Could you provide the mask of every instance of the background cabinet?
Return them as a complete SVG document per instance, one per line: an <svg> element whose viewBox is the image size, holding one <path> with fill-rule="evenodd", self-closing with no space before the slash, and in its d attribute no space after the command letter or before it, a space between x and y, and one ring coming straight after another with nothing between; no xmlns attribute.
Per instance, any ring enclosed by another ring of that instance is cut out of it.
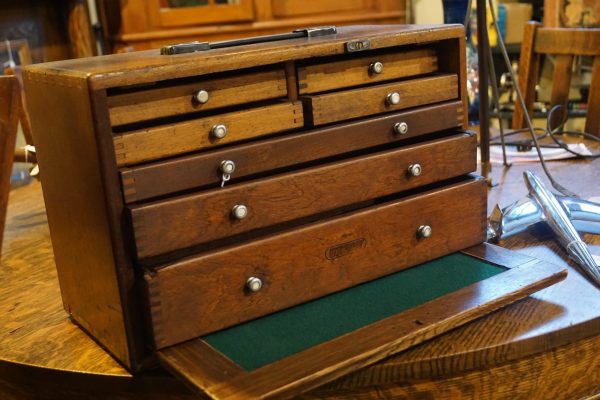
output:
<svg viewBox="0 0 600 400"><path fill-rule="evenodd" d="M119 0L98 0L98 6L108 46L108 51L117 52L156 48L163 45L195 40L209 41L290 31L296 28L321 25L377 24L404 23L406 14L405 0Z"/></svg>

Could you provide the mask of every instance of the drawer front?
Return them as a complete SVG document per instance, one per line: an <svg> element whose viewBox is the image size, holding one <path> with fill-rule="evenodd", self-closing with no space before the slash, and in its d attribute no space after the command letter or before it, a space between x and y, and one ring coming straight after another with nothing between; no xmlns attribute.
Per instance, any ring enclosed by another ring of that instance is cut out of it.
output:
<svg viewBox="0 0 600 400"><path fill-rule="evenodd" d="M300 94L308 94L384 81L436 72L438 68L436 51L432 49L421 49L412 51L402 51L391 53L375 55L370 55L358 58L319 64L302 66L298 68L298 85Z"/></svg>
<svg viewBox="0 0 600 400"><path fill-rule="evenodd" d="M156 348L162 348L331 293L485 241L486 215L486 185L483 180L469 179L434 191L378 205L353 213L306 226L302 228L180 262L146 274L150 313ZM263 285L258 292L252 292L245 288L251 277L260 279ZM418 236L420 226L431 226L431 236L426 238Z"/></svg>
<svg viewBox="0 0 600 400"><path fill-rule="evenodd" d="M360 157L232 186L130 208L133 225L138 258L150 257L282 223L389 195L427 184L469 173L476 169L476 137L471 134L461 134L448 138ZM245 207L246 215L241 218L234 217L241 206Z"/></svg>
<svg viewBox="0 0 600 400"><path fill-rule="evenodd" d="M118 167L175 155L248 139L286 130L302 127L304 123L301 102L278 104L212 116L196 120L166 125L120 134L114 136L114 145ZM220 125L222 134L225 127L225 136L218 138L215 131Z"/></svg>
<svg viewBox="0 0 600 400"><path fill-rule="evenodd" d="M287 94L285 74L283 70L273 70L269 71L245 74L223 78L209 79L193 83L177 84L168 87L136 91L131 93L117 94L108 97L108 101L110 120L113 126L190 113L230 106L256 101L285 97ZM198 101L196 95L203 90L199 97L202 101Z"/></svg>
<svg viewBox="0 0 600 400"><path fill-rule="evenodd" d="M456 75L449 74L379 85L331 93L303 97L302 99L305 104L306 119L314 125L318 125L370 115L384 113L402 109L454 99L458 99L458 79ZM396 95L400 96L397 104L391 104L387 97Z"/></svg>
<svg viewBox="0 0 600 400"><path fill-rule="evenodd" d="M126 204L176 192L220 183L222 176L220 166L223 161L229 160L235 162L235 169L228 184L235 183L237 179L263 172L300 164L376 146L397 142L434 132L462 126L463 118L462 102L452 102L363 120L270 139L266 139L225 149L182 157L124 169L120 171L124 197ZM400 135L394 128L395 124L405 123L408 131Z"/></svg>

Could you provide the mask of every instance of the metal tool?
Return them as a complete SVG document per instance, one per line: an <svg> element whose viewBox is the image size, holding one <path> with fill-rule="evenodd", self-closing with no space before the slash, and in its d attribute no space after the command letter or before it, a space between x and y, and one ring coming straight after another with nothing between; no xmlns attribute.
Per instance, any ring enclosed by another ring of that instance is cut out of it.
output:
<svg viewBox="0 0 600 400"><path fill-rule="evenodd" d="M502 209L497 205L490 215L488 223L488 240L495 241L522 231L534 224L541 222L546 223L556 235L559 242L573 259L577 262L596 285L600 287L600 269L586 245L579 236L578 231L600 234L600 204L571 197L555 195L547 189L536 175L530 171L524 171L524 177L529 193L526 197Z"/></svg>

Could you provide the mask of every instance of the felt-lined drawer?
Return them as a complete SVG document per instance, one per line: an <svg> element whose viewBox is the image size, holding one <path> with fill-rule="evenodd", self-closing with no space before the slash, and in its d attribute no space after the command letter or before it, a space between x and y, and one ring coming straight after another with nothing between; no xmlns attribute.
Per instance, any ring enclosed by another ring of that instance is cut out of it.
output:
<svg viewBox="0 0 600 400"><path fill-rule="evenodd" d="M274 138L264 139L233 147L197 154L121 169L120 173L125 202L129 203L209 185L215 185L221 182L223 173L221 164L228 161L233 162L234 170L227 185L235 184L238 179L263 172L275 170L368 148L406 140L427 134L461 126L463 122L463 102L455 101L387 115ZM448 135L454 133L448 130Z"/></svg>
<svg viewBox="0 0 600 400"><path fill-rule="evenodd" d="M433 76L348 90L302 97L305 107L305 117L310 124L319 125L338 121L394 111L422 105L435 103L458 98L458 77L452 73Z"/></svg>
<svg viewBox="0 0 600 400"><path fill-rule="evenodd" d="M273 133L302 127L304 122L302 108L299 102L290 103L286 102L277 104L217 115L184 122L169 124L128 132L113 136L117 165L121 166L143 162L199 150L220 145L254 138Z"/></svg>
<svg viewBox="0 0 600 400"><path fill-rule="evenodd" d="M149 88L120 94L114 94L108 97L108 105L111 124L114 126L190 113L270 99L285 97L287 93L285 73L283 69L241 74L218 78L203 79L196 82L176 83L166 87Z"/></svg>
<svg viewBox="0 0 600 400"><path fill-rule="evenodd" d="M484 179L468 178L438 189L372 206L361 210L234 246L211 252L156 269L146 274L147 294L155 347L161 348L181 342L334 292L341 290L484 241L486 229L486 185Z"/></svg>
<svg viewBox="0 0 600 400"><path fill-rule="evenodd" d="M472 134L459 134L446 138L381 152L240 184L147 204L130 207L138 258L150 257L286 222L374 199L438 181L469 173L476 169L476 137Z"/></svg>
<svg viewBox="0 0 600 400"><path fill-rule="evenodd" d="M379 54L371 54L357 58L353 58L337 61L302 66L298 67L298 85L300 94L308 94L349 87L356 86L436 72L438 68L436 51L432 49L420 49L409 51L398 51Z"/></svg>

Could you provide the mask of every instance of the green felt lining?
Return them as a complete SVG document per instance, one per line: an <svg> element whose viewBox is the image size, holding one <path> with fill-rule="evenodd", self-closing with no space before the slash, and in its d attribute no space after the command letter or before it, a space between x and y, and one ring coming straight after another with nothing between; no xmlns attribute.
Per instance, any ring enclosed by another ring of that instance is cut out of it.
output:
<svg viewBox="0 0 600 400"><path fill-rule="evenodd" d="M249 371L271 363L367 325L503 272L506 269L460 253L455 253L430 262L405 270L260 318L208 335L202 339L243 368Z"/></svg>

